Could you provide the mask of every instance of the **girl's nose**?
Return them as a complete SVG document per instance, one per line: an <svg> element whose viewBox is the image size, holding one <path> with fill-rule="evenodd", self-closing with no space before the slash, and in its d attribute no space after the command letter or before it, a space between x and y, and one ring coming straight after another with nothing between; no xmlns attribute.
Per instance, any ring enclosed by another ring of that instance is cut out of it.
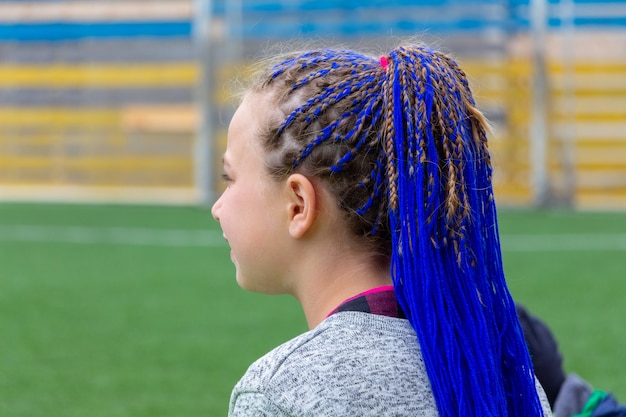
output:
<svg viewBox="0 0 626 417"><path fill-rule="evenodd" d="M213 205L211 211L212 215L216 221L220 222L219 213L221 206L221 195L220 197Z"/></svg>

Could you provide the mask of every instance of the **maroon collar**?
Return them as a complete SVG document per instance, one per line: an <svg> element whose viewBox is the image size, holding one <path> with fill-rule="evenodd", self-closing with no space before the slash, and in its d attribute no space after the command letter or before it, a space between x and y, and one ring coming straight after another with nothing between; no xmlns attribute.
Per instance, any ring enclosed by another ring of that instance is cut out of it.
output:
<svg viewBox="0 0 626 417"><path fill-rule="evenodd" d="M368 290L353 297L349 298L343 302L329 314L329 316L340 312L351 311L363 312L397 318L406 318L396 299L393 286L383 286Z"/></svg>

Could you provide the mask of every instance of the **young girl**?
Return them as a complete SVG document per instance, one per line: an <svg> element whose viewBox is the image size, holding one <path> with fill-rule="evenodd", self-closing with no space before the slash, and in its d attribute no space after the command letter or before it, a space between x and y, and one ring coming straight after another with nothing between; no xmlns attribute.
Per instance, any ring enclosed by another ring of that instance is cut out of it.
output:
<svg viewBox="0 0 626 417"><path fill-rule="evenodd" d="M253 364L233 390L229 416L538 416L551 414L543 393L537 384L518 320L503 274L484 117L476 107L464 73L452 59L434 50L414 45L401 47L378 59L350 51L322 49L293 55L265 71L247 92L229 127L227 148L223 160L227 188L212 209L231 248L237 281L242 288L269 294L291 294L301 302L310 330L277 348Z"/></svg>

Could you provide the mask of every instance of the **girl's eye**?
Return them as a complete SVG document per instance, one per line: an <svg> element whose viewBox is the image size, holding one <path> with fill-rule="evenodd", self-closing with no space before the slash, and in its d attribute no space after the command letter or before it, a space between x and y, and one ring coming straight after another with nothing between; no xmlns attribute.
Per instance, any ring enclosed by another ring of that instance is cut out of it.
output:
<svg viewBox="0 0 626 417"><path fill-rule="evenodd" d="M232 180L227 174L223 173L222 175L221 173L221 178L224 182L228 184L232 182Z"/></svg>

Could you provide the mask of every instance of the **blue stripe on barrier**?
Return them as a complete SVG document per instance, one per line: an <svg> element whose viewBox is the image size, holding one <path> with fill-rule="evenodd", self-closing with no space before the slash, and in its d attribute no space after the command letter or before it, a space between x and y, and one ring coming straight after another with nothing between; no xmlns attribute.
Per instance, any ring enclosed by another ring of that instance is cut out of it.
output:
<svg viewBox="0 0 626 417"><path fill-rule="evenodd" d="M574 25L579 28L596 28L609 29L613 28L626 29L626 16L621 17L577 17L574 20ZM526 29L529 27L530 23L527 18L519 18L514 21L518 28ZM548 24L550 28L559 28L562 24L560 18L549 18Z"/></svg>
<svg viewBox="0 0 626 417"><path fill-rule="evenodd" d="M468 20L445 22L418 22L410 20L396 20L392 22L381 21L377 22L369 21L365 22L349 21L328 21L324 22L316 21L311 21L307 23L278 23L269 19L265 21L258 21L253 25L245 27L243 33L245 39L264 38L290 38L296 36L302 36L324 34L330 34L342 36L369 35L386 35L393 34L399 36L424 32L433 33L454 32L458 31L467 32L476 32L497 27L504 29L508 27L508 22L500 21L485 21L466 19Z"/></svg>
<svg viewBox="0 0 626 417"><path fill-rule="evenodd" d="M288 19L294 13L258 13L244 14L244 25L243 32L244 38L291 38L295 36L318 35L336 35L340 36L371 35L375 36L392 34L401 35L423 32L440 33L461 31L474 32L496 27L507 29L511 27L528 28L528 20L526 16L518 17L514 16L510 19L492 20L471 17L459 20L440 20L418 21L404 18L391 21L370 21L326 19L310 19L304 24L301 19ZM59 41L98 38L112 39L117 38L150 38L177 37L188 38L192 36L192 21L163 21L161 22L105 22L85 23L63 22L8 24L0 24L0 42L15 41L27 42L34 41ZM575 25L582 27L626 28L626 16L588 17L579 16L575 20ZM557 28L560 24L559 20L552 18L549 23L550 27ZM264 5L268 7L276 4L269 2ZM578 3L591 3L591 0L585 0ZM524 2L517 0L519 5Z"/></svg>
<svg viewBox="0 0 626 417"><path fill-rule="evenodd" d="M615 17L600 17L596 18L592 17L577 17L573 20L575 25L581 27L590 26L606 28L611 27L619 27L623 29L626 28L626 16L617 16ZM551 26L557 27L559 24L557 19L551 19L550 22Z"/></svg>
<svg viewBox="0 0 626 417"><path fill-rule="evenodd" d="M59 41L92 38L118 38L141 37L190 37L192 32L192 24L188 21L176 22L139 22L93 23L42 23L4 24L0 25L0 42L5 41Z"/></svg>
<svg viewBox="0 0 626 417"><path fill-rule="evenodd" d="M386 0L370 1L356 0L345 0L341 2L329 1L310 0L290 3L292 2L280 1L249 1L242 4L243 13L250 12L305 12L313 10L334 12L341 11L353 11L356 9L368 9L383 8L390 10L410 6L443 6L455 3L454 2L438 0L420 0L419 4L412 0L395 1ZM475 3L480 5L493 4L494 0L485 0L477 1L466 0L465 3ZM227 7L215 7L216 12L226 11Z"/></svg>

